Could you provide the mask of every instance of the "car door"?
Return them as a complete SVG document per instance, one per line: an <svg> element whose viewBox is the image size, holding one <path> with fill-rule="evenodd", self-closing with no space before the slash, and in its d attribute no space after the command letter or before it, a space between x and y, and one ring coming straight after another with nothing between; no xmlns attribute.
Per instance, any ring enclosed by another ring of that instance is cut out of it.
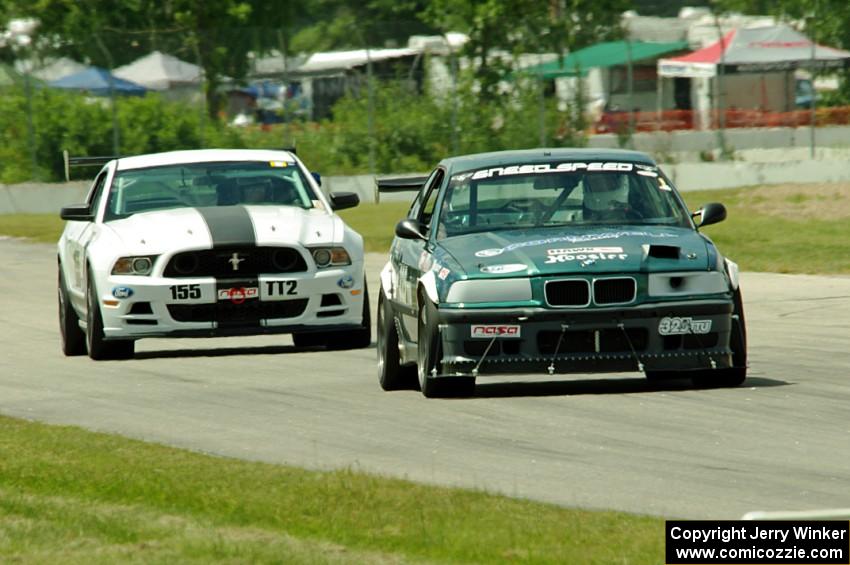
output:
<svg viewBox="0 0 850 565"><path fill-rule="evenodd" d="M417 295L419 278L430 269L433 262L432 253L433 249L430 236L431 226L431 219L445 174L444 168L437 168L428 178L408 213L408 218L418 221L422 228L422 232L429 240L396 238L391 253L391 259L396 267L397 289L395 309L400 315L402 328L407 341L415 341L417 337L418 304Z"/></svg>
<svg viewBox="0 0 850 565"><path fill-rule="evenodd" d="M98 213L105 191L109 170L104 168L97 176L87 196L86 203L88 207L95 215L93 221L68 221L66 228L65 253L66 261L70 263L66 267L66 280L71 296L71 300L81 309L85 309L86 275L86 249L98 232Z"/></svg>

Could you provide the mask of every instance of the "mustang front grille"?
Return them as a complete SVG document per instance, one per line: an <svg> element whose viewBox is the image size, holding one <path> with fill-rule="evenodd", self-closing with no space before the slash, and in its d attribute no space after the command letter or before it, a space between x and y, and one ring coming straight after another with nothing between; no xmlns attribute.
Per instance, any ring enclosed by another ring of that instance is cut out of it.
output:
<svg viewBox="0 0 850 565"><path fill-rule="evenodd" d="M205 250L189 251L176 254L170 259L164 270L164 276L172 278L193 277L213 277L220 278L257 276L263 274L302 272L307 270L307 263L296 249L285 247L240 247L238 248L220 248Z"/></svg>
<svg viewBox="0 0 850 565"><path fill-rule="evenodd" d="M262 319L292 318L302 315L307 306L308 298L294 300L262 302L256 299L239 304L234 304L228 301L223 301L213 304L171 304L167 305L169 313L173 319L179 322L196 322L257 323Z"/></svg>
<svg viewBox="0 0 850 565"><path fill-rule="evenodd" d="M636 283L634 278L627 277L625 278L616 278L598 279L594 281L593 288L594 302L597 304L623 304L632 302L635 298L636 292Z"/></svg>
<svg viewBox="0 0 850 565"><path fill-rule="evenodd" d="M545 293L547 303L552 306L571 307L580 307L587 306L590 302L590 289L589 284L586 280L580 279L572 279L570 280L563 280L549 281L545 283Z"/></svg>

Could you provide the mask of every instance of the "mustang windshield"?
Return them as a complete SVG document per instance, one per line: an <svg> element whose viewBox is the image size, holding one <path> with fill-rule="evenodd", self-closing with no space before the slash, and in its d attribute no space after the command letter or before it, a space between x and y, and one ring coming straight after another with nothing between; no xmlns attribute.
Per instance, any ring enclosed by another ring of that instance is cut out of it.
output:
<svg viewBox="0 0 850 565"><path fill-rule="evenodd" d="M438 238L446 237L479 231L556 226L609 225L660 225L690 227L690 216L657 168L629 163L555 163L506 166L467 172L452 176L446 191L439 216Z"/></svg>
<svg viewBox="0 0 850 565"><path fill-rule="evenodd" d="M155 210L205 206L256 205L293 206L310 209L317 199L299 167L294 163L281 161L267 162L217 162L174 165L117 171L109 191L105 221L123 218L133 214Z"/></svg>

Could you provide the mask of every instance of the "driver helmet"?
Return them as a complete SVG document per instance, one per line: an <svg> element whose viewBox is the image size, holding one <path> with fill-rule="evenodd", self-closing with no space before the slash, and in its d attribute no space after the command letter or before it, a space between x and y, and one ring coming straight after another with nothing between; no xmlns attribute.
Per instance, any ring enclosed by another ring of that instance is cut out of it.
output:
<svg viewBox="0 0 850 565"><path fill-rule="evenodd" d="M614 173L586 173L583 182L584 191L583 200L585 209L592 211L601 211L628 206L628 180L625 175Z"/></svg>
<svg viewBox="0 0 850 565"><path fill-rule="evenodd" d="M259 180L257 181L248 181L240 186L243 203L263 203L271 200L270 187L269 183L263 180Z"/></svg>

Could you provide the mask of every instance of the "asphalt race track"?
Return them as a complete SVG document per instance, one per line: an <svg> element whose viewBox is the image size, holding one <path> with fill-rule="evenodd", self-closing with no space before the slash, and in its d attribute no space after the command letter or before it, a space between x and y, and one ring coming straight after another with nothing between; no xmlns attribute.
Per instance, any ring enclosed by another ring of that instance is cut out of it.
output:
<svg viewBox="0 0 850 565"><path fill-rule="evenodd" d="M750 379L739 389L691 390L685 380L652 387L638 374L480 379L473 399L427 400L417 391L383 393L377 385L374 349L332 353L294 349L288 336L214 339L146 340L138 342L135 360L93 363L87 357L64 358L60 351L56 309L56 264L54 247L5 239L0 244L0 414L78 426L216 454L316 468L346 467L433 483L473 487L572 506L615 509L673 517L734 519L749 511L850 507L850 278L745 273L742 277L750 343ZM374 308L382 255L370 255L368 263Z"/></svg>

